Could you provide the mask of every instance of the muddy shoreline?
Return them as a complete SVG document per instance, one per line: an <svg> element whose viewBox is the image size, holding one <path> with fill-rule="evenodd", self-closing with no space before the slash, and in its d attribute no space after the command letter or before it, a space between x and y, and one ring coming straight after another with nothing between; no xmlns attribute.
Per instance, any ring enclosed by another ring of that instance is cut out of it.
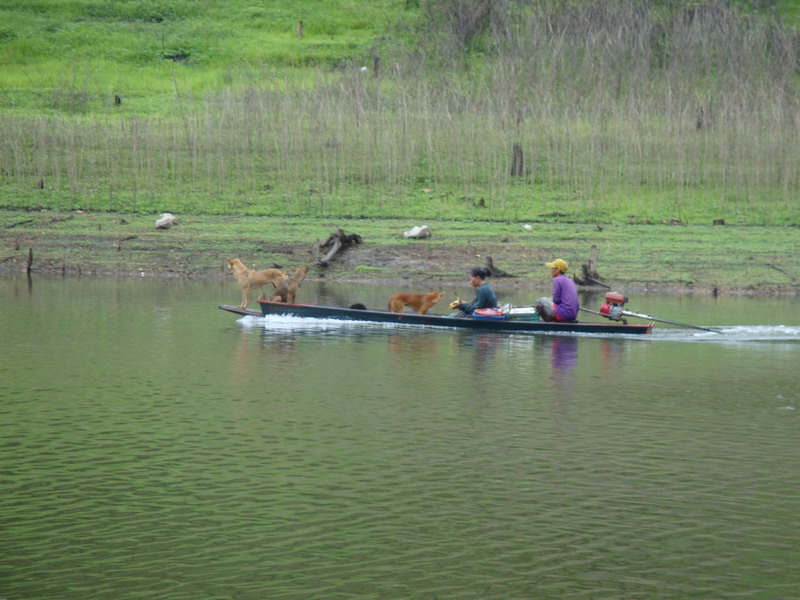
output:
<svg viewBox="0 0 800 600"><path fill-rule="evenodd" d="M30 277L38 276L134 278L225 280L235 281L229 271L204 269L190 270L157 269L138 267L134 268L104 269L47 265L31 268ZM800 298L800 287L758 287L750 286L743 288L708 285L681 285L616 279L612 289L624 289L627 293L650 294L726 296L759 297L780 296ZM463 276L426 276L419 273L413 276L399 272L393 276L383 275L368 277L328 270L319 269L313 275L310 271L305 281L318 282L350 283L364 285L393 285L402 288L415 287L427 289L442 288L462 288L468 283L465 270ZM494 287L500 289L549 289L549 280L546 273L540 278L488 278ZM27 266L8 260L0 265L0 275L28 275ZM598 285L578 285L580 291L605 291L610 288ZM421 263L416 267L423 273L426 269L426 265Z"/></svg>
<svg viewBox="0 0 800 600"><path fill-rule="evenodd" d="M570 275L579 274L594 247L598 255L597 270L602 281L614 289L633 293L645 293L762 296L800 296L800 258L794 249L800 246L800 228L621 227L572 224L538 224L530 231L519 224L432 222L433 237L423 240L404 240L402 233L408 224L395 220L356 220L344 224L323 220L226 216L189 216L169 230L155 230L151 216L98 213L56 213L49 211L0 211L0 274L83 276L231 279L226 258L240 257L250 269L278 267L288 270L309 265L308 281L395 285L399 288L464 287L470 267L485 266L489 256L497 267L515 277L494 278L491 283L498 288L549 288L549 271L543 263L561 256L571 261ZM337 254L328 266L317 266L314 246L336 227L359 233L365 240ZM582 286L582 290L605 290L602 286Z"/></svg>

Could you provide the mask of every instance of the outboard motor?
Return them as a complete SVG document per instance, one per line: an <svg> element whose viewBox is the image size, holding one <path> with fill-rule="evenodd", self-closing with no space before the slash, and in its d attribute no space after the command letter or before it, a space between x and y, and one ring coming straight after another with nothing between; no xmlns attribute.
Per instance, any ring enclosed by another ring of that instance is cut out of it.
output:
<svg viewBox="0 0 800 600"><path fill-rule="evenodd" d="M622 321L624 306L628 299L628 297L622 294L615 292L608 292L605 296L605 301L601 306L599 312L611 320L618 321Z"/></svg>

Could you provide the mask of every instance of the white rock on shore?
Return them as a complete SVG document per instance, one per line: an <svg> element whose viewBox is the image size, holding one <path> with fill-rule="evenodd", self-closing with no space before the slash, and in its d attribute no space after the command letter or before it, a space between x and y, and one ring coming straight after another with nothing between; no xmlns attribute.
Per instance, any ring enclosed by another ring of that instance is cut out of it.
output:
<svg viewBox="0 0 800 600"><path fill-rule="evenodd" d="M422 226L414 226L411 230L407 231L403 234L405 238L426 238L432 236L430 226L424 225Z"/></svg>
<svg viewBox="0 0 800 600"><path fill-rule="evenodd" d="M175 225L179 222L176 217L170 213L162 213L160 218L155 222L155 228L160 229L168 229L174 225Z"/></svg>

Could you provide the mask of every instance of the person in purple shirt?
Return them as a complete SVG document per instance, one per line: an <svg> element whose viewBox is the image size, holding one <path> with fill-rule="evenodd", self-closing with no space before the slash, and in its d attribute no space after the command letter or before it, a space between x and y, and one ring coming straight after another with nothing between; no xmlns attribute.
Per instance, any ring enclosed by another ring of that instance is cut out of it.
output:
<svg viewBox="0 0 800 600"><path fill-rule="evenodd" d="M574 281L565 275L568 269L568 263L564 260L559 258L545 265L551 270L552 282L552 298L541 298L536 301L535 307L543 321L557 321L561 322L576 321L579 310L579 302L577 290Z"/></svg>

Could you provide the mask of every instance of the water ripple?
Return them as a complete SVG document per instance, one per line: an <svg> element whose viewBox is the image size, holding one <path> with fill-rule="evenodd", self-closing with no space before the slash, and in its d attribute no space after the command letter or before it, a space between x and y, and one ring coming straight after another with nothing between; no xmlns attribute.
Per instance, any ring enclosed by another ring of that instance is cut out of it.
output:
<svg viewBox="0 0 800 600"><path fill-rule="evenodd" d="M0 596L5 598L87 600L111 598L289 600L363 598L512 599L795 598L800 527L797 364L800 356L797 327L725 327L722 335L659 329L647 340L565 336L516 336L330 323L306 327L294 322L234 321L174 311L135 310L125 317L97 318L92 329L78 319L10 318L8 341L40 339L38 351L4 352L0 367L0 436L4 556L0 570ZM88 330L91 339L62 348Z"/></svg>

